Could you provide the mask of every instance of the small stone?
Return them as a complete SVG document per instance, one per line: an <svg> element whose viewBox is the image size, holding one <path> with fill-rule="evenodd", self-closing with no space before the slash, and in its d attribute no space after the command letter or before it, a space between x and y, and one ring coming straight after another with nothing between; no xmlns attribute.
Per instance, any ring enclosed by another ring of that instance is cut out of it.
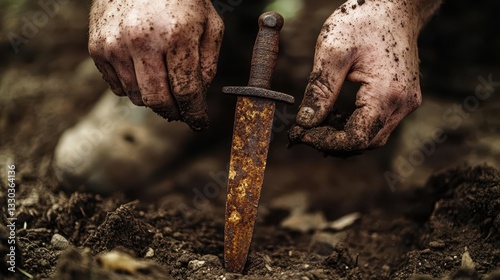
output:
<svg viewBox="0 0 500 280"><path fill-rule="evenodd" d="M351 213L340 218L330 223L329 228L339 231L345 229L353 224L359 219L361 218L361 214L356 212L355 213Z"/></svg>
<svg viewBox="0 0 500 280"><path fill-rule="evenodd" d="M197 270L204 266L206 262L205 261L195 260L191 260L188 264L188 269L193 270Z"/></svg>
<svg viewBox="0 0 500 280"><path fill-rule="evenodd" d="M154 250L155 249L149 248L148 249L145 255L145 258L149 258L153 257L155 253Z"/></svg>
<svg viewBox="0 0 500 280"><path fill-rule="evenodd" d="M475 270L475 264L470 255L466 247L464 254L462 255L461 268L461 269L468 270Z"/></svg>
<svg viewBox="0 0 500 280"><path fill-rule="evenodd" d="M169 234L170 234L174 231L169 227L165 227L164 229L163 227L163 232L168 235Z"/></svg>
<svg viewBox="0 0 500 280"><path fill-rule="evenodd" d="M433 241L429 242L429 247L431 247L433 249L444 249L446 245L444 241L440 240L435 240L437 241Z"/></svg>
<svg viewBox="0 0 500 280"><path fill-rule="evenodd" d="M303 213L293 212L289 217L282 221L281 226L282 227L287 229L296 231L304 233L314 230L320 230L324 228L327 224L327 220L322 212L310 213Z"/></svg>
<svg viewBox="0 0 500 280"><path fill-rule="evenodd" d="M51 239L51 244L54 248L58 250L62 250L66 249L69 245L69 241L64 237L61 235L56 233L56 234L53 235Z"/></svg>

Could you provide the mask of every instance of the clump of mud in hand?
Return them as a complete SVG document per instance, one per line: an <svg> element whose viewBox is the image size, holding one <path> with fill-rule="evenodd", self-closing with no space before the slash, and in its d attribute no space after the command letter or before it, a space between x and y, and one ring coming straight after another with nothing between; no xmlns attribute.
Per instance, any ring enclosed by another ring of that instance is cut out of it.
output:
<svg viewBox="0 0 500 280"><path fill-rule="evenodd" d="M348 120L350 116L350 113L342 112L338 110L334 109L322 123L317 127L308 129L303 127L299 125L295 125L290 129L288 133L290 142L288 147L290 148L298 144L304 144L303 140L302 140L307 132L309 138L320 139L325 139L327 135L337 131L343 131ZM361 154L359 152L347 151L324 152L321 147L310 145L314 148L318 150L323 151L326 156L333 156L338 157L345 158ZM321 141L313 141L315 144Z"/></svg>

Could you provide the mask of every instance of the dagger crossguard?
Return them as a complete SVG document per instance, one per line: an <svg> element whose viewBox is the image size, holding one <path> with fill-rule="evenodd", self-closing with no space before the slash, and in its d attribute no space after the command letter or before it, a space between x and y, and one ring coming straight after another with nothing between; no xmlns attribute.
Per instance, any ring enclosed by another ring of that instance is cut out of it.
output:
<svg viewBox="0 0 500 280"><path fill-rule="evenodd" d="M223 87L222 92L227 94L231 94L264 98L280 101L292 104L294 103L294 97L280 92L270 90L273 72L274 72L277 60L279 48L279 32L283 26L284 20L282 16L275 12L266 12L259 17L259 31L254 46L251 64L250 76L248 86L237 86Z"/></svg>

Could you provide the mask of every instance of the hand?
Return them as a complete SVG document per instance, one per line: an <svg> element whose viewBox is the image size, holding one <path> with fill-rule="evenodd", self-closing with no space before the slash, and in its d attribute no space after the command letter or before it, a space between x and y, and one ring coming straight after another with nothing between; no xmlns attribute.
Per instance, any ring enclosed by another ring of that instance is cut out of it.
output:
<svg viewBox="0 0 500 280"><path fill-rule="evenodd" d="M411 1L369 1L349 0L329 17L323 27L317 42L313 70L296 120L298 125L290 131L290 141L305 143L325 152L352 152L381 146L385 144L391 133L404 117L416 109L421 103L421 94L419 82L419 65L417 43L418 33L425 20L417 13L419 7ZM337 130L329 126L320 126L331 111L345 79L362 84L356 96L356 109L348 119L343 130Z"/></svg>
<svg viewBox="0 0 500 280"><path fill-rule="evenodd" d="M206 91L216 72L218 57L224 29L223 23L209 0L161 1L129 0L112 1L95 0L91 10L89 28L89 52L99 70L114 93L120 96L127 95L135 105L148 107L163 117L172 120L182 120L195 130L205 129L209 123L206 99Z"/></svg>

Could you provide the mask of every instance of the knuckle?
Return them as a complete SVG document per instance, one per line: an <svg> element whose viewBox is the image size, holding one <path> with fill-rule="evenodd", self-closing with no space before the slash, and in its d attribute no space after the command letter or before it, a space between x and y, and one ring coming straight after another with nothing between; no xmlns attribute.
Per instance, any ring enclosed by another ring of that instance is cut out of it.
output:
<svg viewBox="0 0 500 280"><path fill-rule="evenodd" d="M102 47L96 42L92 41L89 41L88 47L88 51L90 56L94 61L101 60L104 58L104 55Z"/></svg>
<svg viewBox="0 0 500 280"><path fill-rule="evenodd" d="M415 92L410 99L407 106L410 113L416 110L422 103L422 97L420 93L419 92Z"/></svg>
<svg viewBox="0 0 500 280"><path fill-rule="evenodd" d="M225 31L225 26L223 20L219 17L221 16L218 16L216 22L217 20L217 27L220 32L219 34L220 38L222 38Z"/></svg>
<svg viewBox="0 0 500 280"><path fill-rule="evenodd" d="M403 105L405 100L407 96L407 89L406 85L401 82L397 81L392 81L383 86L379 87L379 89L371 91L369 95L369 100L376 101L379 108L383 108L389 110L395 110Z"/></svg>
<svg viewBox="0 0 500 280"><path fill-rule="evenodd" d="M217 63L210 62L208 65L204 63L203 68L202 79L203 77L203 84L204 88L208 88L209 84L211 83L215 76L217 71Z"/></svg>
<svg viewBox="0 0 500 280"><path fill-rule="evenodd" d="M126 32L129 43L133 46L142 48L147 47L149 46L148 39L148 35L139 27L130 27Z"/></svg>
<svg viewBox="0 0 500 280"><path fill-rule="evenodd" d="M214 16L212 16L214 23L215 28L220 31L220 35L222 38L223 33L225 29L224 23L221 17L220 17L216 12Z"/></svg>
<svg viewBox="0 0 500 280"><path fill-rule="evenodd" d="M332 91L327 82L321 77L321 73L317 72L314 72L310 75L308 88L306 90L305 98L311 98L321 103L326 102L324 101L330 100L332 93Z"/></svg>

